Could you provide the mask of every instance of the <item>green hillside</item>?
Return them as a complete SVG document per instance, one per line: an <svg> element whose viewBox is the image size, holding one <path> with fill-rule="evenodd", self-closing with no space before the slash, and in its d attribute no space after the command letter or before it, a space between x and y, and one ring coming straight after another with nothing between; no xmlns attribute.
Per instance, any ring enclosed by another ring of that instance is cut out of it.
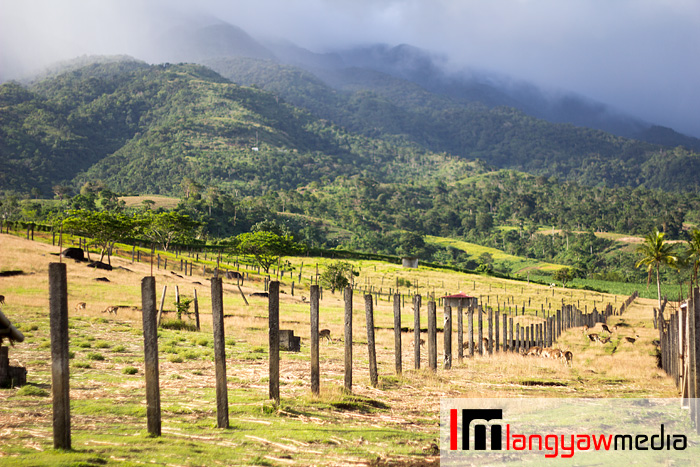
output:
<svg viewBox="0 0 700 467"><path fill-rule="evenodd" d="M306 71L269 61L245 58L222 58L205 61L214 69L235 82L246 85L255 85L274 93L322 118L328 119L352 131L372 137L415 144L435 152L445 152L469 159L481 159L494 166L559 177L593 186L644 186L668 190L695 191L700 183L700 155L681 148L670 150L660 146L615 136L602 131L565 124L555 124L534 118L510 107L493 107L428 91L420 85L379 72L358 68L348 68L333 72L318 72L324 80Z"/></svg>

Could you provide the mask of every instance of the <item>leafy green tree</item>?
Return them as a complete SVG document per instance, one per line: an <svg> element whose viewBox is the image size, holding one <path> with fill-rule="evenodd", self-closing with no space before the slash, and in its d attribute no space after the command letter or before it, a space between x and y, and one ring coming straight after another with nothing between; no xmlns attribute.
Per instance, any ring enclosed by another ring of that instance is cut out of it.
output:
<svg viewBox="0 0 700 467"><path fill-rule="evenodd" d="M692 267L692 274L691 279L693 283L697 285L698 281L698 272L700 268L700 229L696 229L692 231L691 230L686 251L687 260Z"/></svg>
<svg viewBox="0 0 700 467"><path fill-rule="evenodd" d="M281 236L272 232L264 231L242 233L234 238L233 244L234 250L240 254L253 256L257 264L268 274L269 268L283 256L299 254L305 250L302 244L295 242L291 236Z"/></svg>
<svg viewBox="0 0 700 467"><path fill-rule="evenodd" d="M564 286L566 286L566 283L570 281L574 278L574 273L571 268L561 268L554 272L553 276L552 276L555 281L561 281Z"/></svg>
<svg viewBox="0 0 700 467"><path fill-rule="evenodd" d="M132 235L136 224L135 220L131 217L122 213L107 211L71 210L63 223L64 230L89 238L89 245L95 245L101 249L100 256L100 263L104 258L107 253L109 263L111 266L111 250L116 242L122 241Z"/></svg>
<svg viewBox="0 0 700 467"><path fill-rule="evenodd" d="M657 293L659 304L659 310L661 307L660 277L660 266L665 265L675 267L678 261L678 258L673 250L673 246L665 240L665 234L657 230L645 237L643 243L637 247L637 252L643 256L636 262L636 268L646 266L648 274L647 286L649 284L653 272L656 271L657 289Z"/></svg>
<svg viewBox="0 0 700 467"><path fill-rule="evenodd" d="M189 242L196 237L196 232L200 224L192 219L187 215L179 213L175 211L167 211L158 213L148 210L138 216L139 233L144 236L161 247L163 251L167 251L173 242L185 243Z"/></svg>
<svg viewBox="0 0 700 467"><path fill-rule="evenodd" d="M352 277L360 274L354 270L351 263L343 261L336 261L338 262L331 263L321 275L320 278L320 282L323 287L330 288L333 294L336 290L341 290L348 286Z"/></svg>

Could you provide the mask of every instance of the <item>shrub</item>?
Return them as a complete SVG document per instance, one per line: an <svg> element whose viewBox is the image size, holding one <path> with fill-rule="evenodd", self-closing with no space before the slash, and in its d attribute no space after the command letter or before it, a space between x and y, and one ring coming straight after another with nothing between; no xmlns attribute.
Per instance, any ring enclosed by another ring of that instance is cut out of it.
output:
<svg viewBox="0 0 700 467"><path fill-rule="evenodd" d="M18 390L16 394L18 396L44 397L48 397L49 393L45 390L33 385L25 385Z"/></svg>
<svg viewBox="0 0 700 467"><path fill-rule="evenodd" d="M99 361L104 361L105 359L105 357L101 354L95 352L91 352L87 354L87 356L88 360Z"/></svg>
<svg viewBox="0 0 700 467"><path fill-rule="evenodd" d="M125 367L122 371L123 374L129 375L133 375L137 373L138 373L138 369L134 367L128 366L129 367Z"/></svg>

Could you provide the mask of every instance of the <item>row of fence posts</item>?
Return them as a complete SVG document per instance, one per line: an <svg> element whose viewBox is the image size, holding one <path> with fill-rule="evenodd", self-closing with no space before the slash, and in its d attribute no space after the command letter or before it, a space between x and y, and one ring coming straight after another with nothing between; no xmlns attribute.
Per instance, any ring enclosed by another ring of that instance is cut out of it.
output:
<svg viewBox="0 0 700 467"><path fill-rule="evenodd" d="M65 263L50 263L49 268L50 319L51 332L54 448L71 449L69 376L68 315L66 267ZM493 310L488 308L488 333L487 350L489 355L494 351L523 351L537 343L551 345L563 331L574 326L591 325L607 318L607 313L585 314L569 304L542 323L513 327L513 318L503 314L503 335L499 337L499 313L496 312L495 326L492 318ZM142 309L148 433L153 436L161 436L161 418L157 332L158 328L158 313L156 305L156 283L153 275L142 279ZM222 278L211 278L212 313L216 382L217 427L223 428L229 427L225 345ZM268 283L269 343L269 398L280 403L279 280ZM320 287L312 284L310 291L311 390L315 395L320 393L319 315ZM353 290L348 286L344 291L344 333L345 357L344 390L352 392L353 331L352 327L353 307ZM374 388L379 384L376 350L374 318L374 300L370 293L364 295L370 382ZM427 307L428 327L428 364L430 370L437 371L437 309L435 300L430 300ZM402 374L401 295L394 294L395 373ZM468 311L469 337L469 355L474 356L473 333L473 313L478 312L478 352L484 354L482 307L471 307ZM445 345L444 368L449 370L452 365L452 308L445 305L444 338ZM415 368L420 369L421 330L420 325L421 295L413 297L414 317ZM460 361L463 356L462 307L459 306L458 343Z"/></svg>
<svg viewBox="0 0 700 467"><path fill-rule="evenodd" d="M700 288L692 289L688 300L682 306L668 314L668 319L664 315L666 300L660 310L655 309L655 322L659 332L659 350L660 366L666 374L672 377L681 393L682 406L689 409L692 424L700 435L700 404L698 399L700 392L700 329Z"/></svg>

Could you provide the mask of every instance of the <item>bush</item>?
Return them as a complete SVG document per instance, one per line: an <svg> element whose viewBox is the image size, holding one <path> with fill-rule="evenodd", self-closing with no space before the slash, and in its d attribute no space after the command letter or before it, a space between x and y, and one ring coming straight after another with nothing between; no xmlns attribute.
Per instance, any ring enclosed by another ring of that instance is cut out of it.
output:
<svg viewBox="0 0 700 467"><path fill-rule="evenodd" d="M165 329L176 330L180 330L196 332L197 330L195 324L189 323L185 321L173 320L169 320L161 322L161 328Z"/></svg>
<svg viewBox="0 0 700 467"><path fill-rule="evenodd" d="M138 373L138 369L134 367L128 366L130 367L125 367L122 371L123 374L129 375L133 375Z"/></svg>
<svg viewBox="0 0 700 467"><path fill-rule="evenodd" d="M105 357L101 354L95 352L91 352L87 354L87 358L88 360L97 361L104 361L105 359Z"/></svg>
<svg viewBox="0 0 700 467"><path fill-rule="evenodd" d="M25 385L18 390L16 394L18 396L44 397L48 397L49 393L45 390L33 385Z"/></svg>

